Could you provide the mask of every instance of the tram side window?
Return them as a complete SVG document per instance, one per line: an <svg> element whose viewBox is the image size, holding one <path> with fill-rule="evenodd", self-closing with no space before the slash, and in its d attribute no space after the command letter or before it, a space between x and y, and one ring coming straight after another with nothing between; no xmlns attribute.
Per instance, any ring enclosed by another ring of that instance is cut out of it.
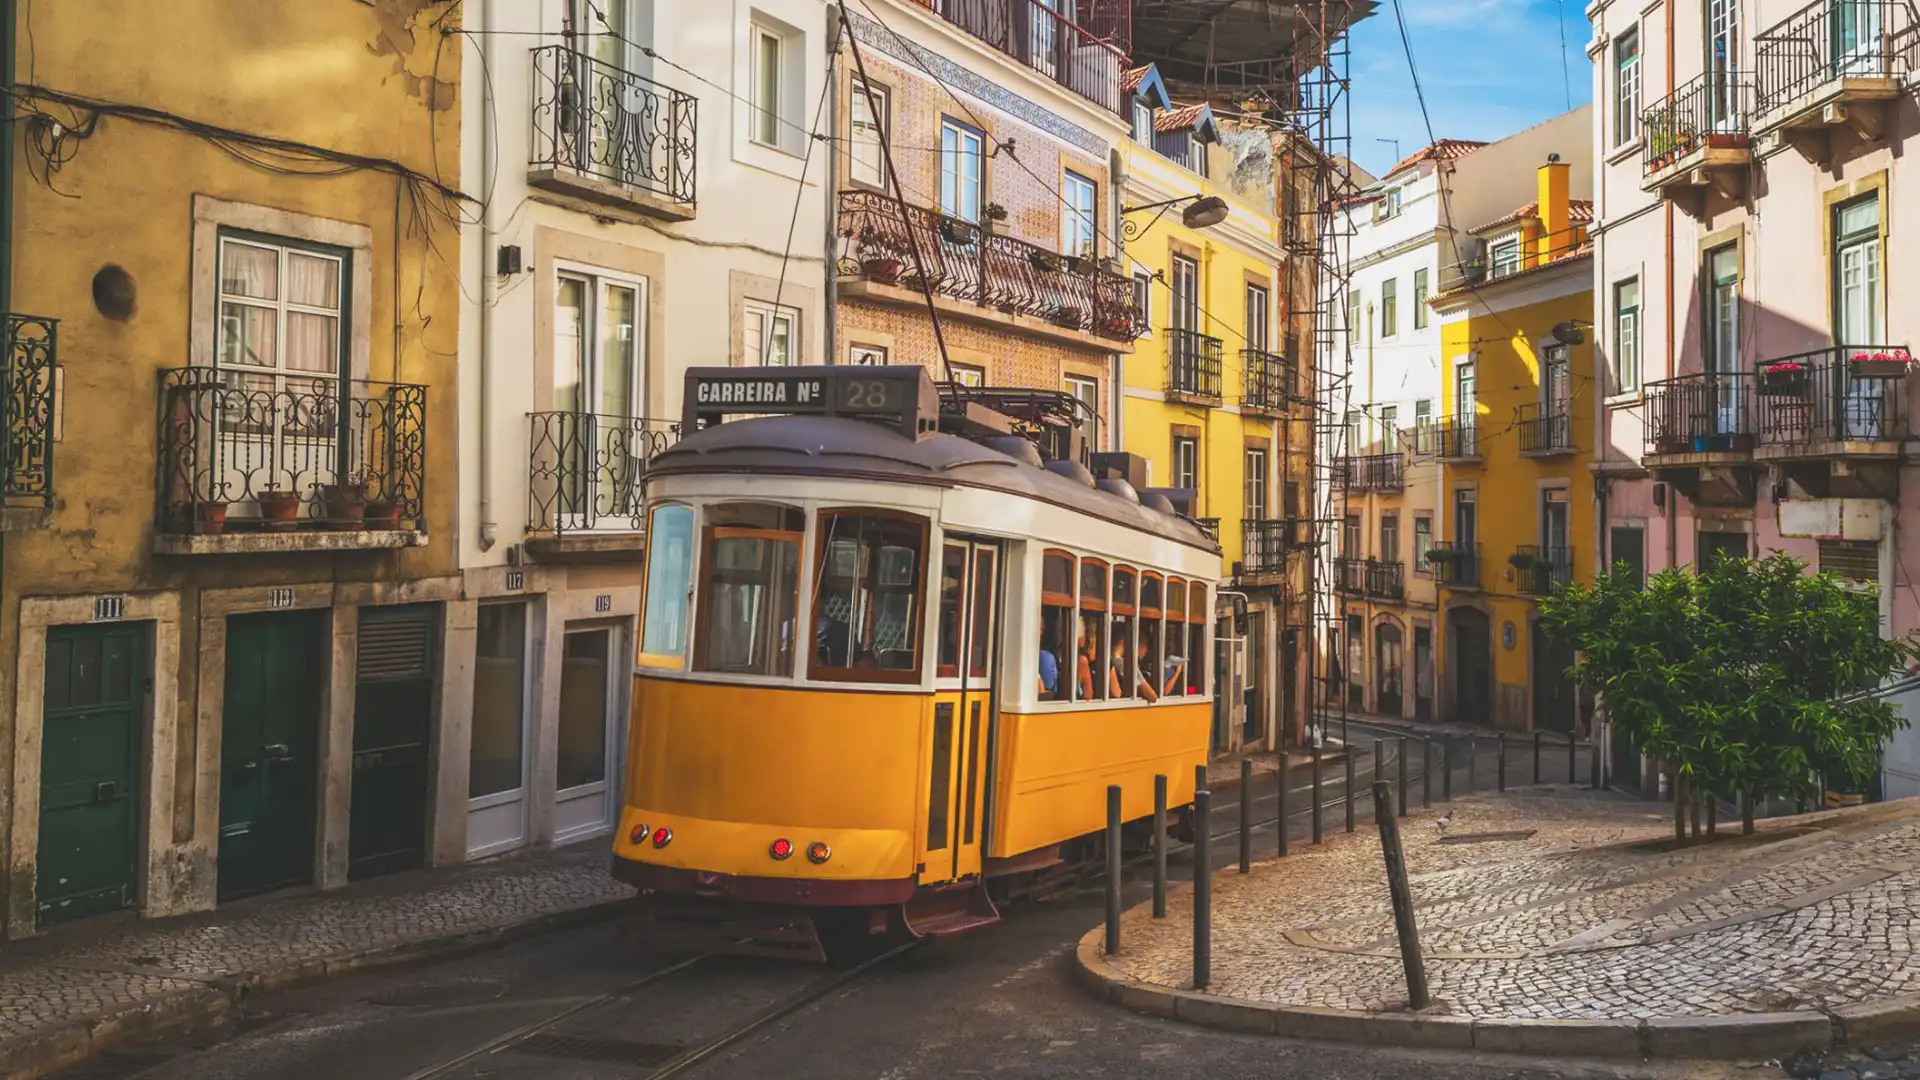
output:
<svg viewBox="0 0 1920 1080"><path fill-rule="evenodd" d="M1193 695L1206 694L1208 689L1206 680L1207 634L1210 612L1205 586L1199 582L1190 583L1187 609L1188 619L1188 655L1190 659L1187 677L1187 693Z"/></svg>
<svg viewBox="0 0 1920 1080"><path fill-rule="evenodd" d="M961 624L963 611L966 561L965 545L944 545L940 575L940 602L936 664L936 673L939 678L959 678Z"/></svg>
<svg viewBox="0 0 1920 1080"><path fill-rule="evenodd" d="M1152 701L1163 695L1162 630L1164 584L1161 574L1145 572L1141 575L1138 620L1139 639L1136 648L1138 663L1137 679L1141 695Z"/></svg>
<svg viewBox="0 0 1920 1080"><path fill-rule="evenodd" d="M788 676L793 673L800 551L805 519L798 510L761 504L724 504L710 508L703 540L705 551L695 648L695 670L729 674Z"/></svg>
<svg viewBox="0 0 1920 1080"><path fill-rule="evenodd" d="M1042 597L1037 675L1040 701L1071 700L1074 669L1077 665L1068 649L1075 638L1075 583L1076 565L1073 557L1063 552L1049 551L1044 556L1042 567Z"/></svg>
<svg viewBox="0 0 1920 1080"><path fill-rule="evenodd" d="M1107 697L1109 661L1107 637L1108 579L1107 565L1097 559L1082 559L1080 563L1080 592L1079 597L1080 621L1076 670L1076 700L1103 700Z"/></svg>
<svg viewBox="0 0 1920 1080"><path fill-rule="evenodd" d="M693 509L684 505L664 504L653 507L647 531L648 554L645 581L645 603L640 654L657 666L679 667L684 661L691 590L691 573L694 521Z"/></svg>
<svg viewBox="0 0 1920 1080"><path fill-rule="evenodd" d="M900 683L918 682L920 669L920 607L925 584L923 563L928 527L926 519L903 515L830 511L820 514L814 621L815 636L810 673L814 679L859 682Z"/></svg>
<svg viewBox="0 0 1920 1080"><path fill-rule="evenodd" d="M1109 676L1109 695L1115 698L1157 698L1149 677L1143 677L1141 663L1142 655L1136 637L1139 622L1136 604L1136 570L1118 566L1113 572L1110 616L1110 644L1111 668Z"/></svg>
<svg viewBox="0 0 1920 1080"><path fill-rule="evenodd" d="M1164 659L1161 675L1161 690L1164 697L1184 697L1188 674L1188 663L1186 621L1186 582L1178 578L1168 578L1166 586L1166 601L1164 627Z"/></svg>

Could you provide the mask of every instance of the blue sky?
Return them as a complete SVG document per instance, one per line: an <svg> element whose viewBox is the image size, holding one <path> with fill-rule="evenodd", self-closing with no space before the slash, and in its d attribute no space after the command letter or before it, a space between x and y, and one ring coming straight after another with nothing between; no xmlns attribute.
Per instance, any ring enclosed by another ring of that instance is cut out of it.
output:
<svg viewBox="0 0 1920 1080"><path fill-rule="evenodd" d="M1584 14L1585 0L1400 0L1436 137L1495 140L1567 110L1569 80L1574 107L1591 98L1591 76L1584 50L1591 33ZM1428 142L1394 14L1393 0L1382 0L1380 10L1354 28L1351 59L1353 158L1375 175ZM1563 17L1569 79L1562 78L1561 31Z"/></svg>

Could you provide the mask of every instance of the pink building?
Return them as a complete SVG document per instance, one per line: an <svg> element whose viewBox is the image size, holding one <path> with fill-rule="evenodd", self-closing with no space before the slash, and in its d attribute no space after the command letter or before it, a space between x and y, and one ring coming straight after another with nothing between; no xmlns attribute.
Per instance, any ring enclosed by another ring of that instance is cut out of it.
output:
<svg viewBox="0 0 1920 1080"><path fill-rule="evenodd" d="M1596 550L1652 572L1720 550L1755 556L1784 549L1814 566L1880 585L1883 619L1892 634L1920 630L1920 596L1911 569L1920 566L1920 469L1913 468L1915 378L1897 360L1920 333L1920 309L1894 286L1920 279L1920 244L1894 244L1890 223L1920 220L1920 167L1903 159L1920 145L1920 113L1911 94L1920 74L1920 31L1905 0L1655 0L1600 0L1590 6L1596 113L1595 334L1607 383L1598 420ZM1887 796L1920 792L1897 775L1920 772L1906 746L1889 747Z"/></svg>

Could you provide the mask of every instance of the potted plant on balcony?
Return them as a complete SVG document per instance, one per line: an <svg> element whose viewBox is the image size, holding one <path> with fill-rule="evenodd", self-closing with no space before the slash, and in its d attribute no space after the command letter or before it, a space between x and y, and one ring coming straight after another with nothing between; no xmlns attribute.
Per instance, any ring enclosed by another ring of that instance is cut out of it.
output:
<svg viewBox="0 0 1920 1080"><path fill-rule="evenodd" d="M859 238L860 266L862 275L876 284L895 285L899 282L903 266L902 258L905 253L905 246L899 238L873 230L865 230Z"/></svg>
<svg viewBox="0 0 1920 1080"><path fill-rule="evenodd" d="M1774 362L1762 368L1759 389L1761 395L1771 397L1802 397L1806 394L1808 373L1804 365L1796 361L1787 360Z"/></svg>
<svg viewBox="0 0 1920 1080"><path fill-rule="evenodd" d="M1062 268L1061 260L1057 255L1039 248L1029 250L1029 263L1035 269L1043 272L1056 273L1060 272Z"/></svg>
<svg viewBox="0 0 1920 1080"><path fill-rule="evenodd" d="M1107 310L1101 314L1097 322L1096 331L1102 336L1118 340L1131 340L1137 336L1135 321L1131 309L1127 308Z"/></svg>
<svg viewBox="0 0 1920 1080"><path fill-rule="evenodd" d="M1517 550L1509 555L1508 562L1514 569L1523 571L1531 569L1538 565L1539 559L1533 552Z"/></svg>
<svg viewBox="0 0 1920 1080"><path fill-rule="evenodd" d="M1083 276L1092 274L1095 268L1095 260L1089 255L1082 254L1065 256L1064 264L1067 271L1073 274Z"/></svg>
<svg viewBox="0 0 1920 1080"><path fill-rule="evenodd" d="M1080 329L1083 325L1083 312L1078 306L1063 304L1055 308L1050 316L1050 320L1054 325L1068 329Z"/></svg>
<svg viewBox="0 0 1920 1080"><path fill-rule="evenodd" d="M355 531L364 527L367 503L364 483L358 480L347 480L339 483L323 485L321 492L327 522L331 528L341 531Z"/></svg>
<svg viewBox="0 0 1920 1080"><path fill-rule="evenodd" d="M1693 141L1696 133L1690 124L1670 116L1655 119L1648 129L1649 147L1651 155L1651 170L1659 170L1673 163Z"/></svg>
<svg viewBox="0 0 1920 1080"><path fill-rule="evenodd" d="M1896 379L1904 377L1910 370L1914 361L1904 348L1890 351L1856 352L1849 358L1849 372L1854 379Z"/></svg>
<svg viewBox="0 0 1920 1080"><path fill-rule="evenodd" d="M989 234L994 233L1000 223L1005 221L1009 215L1007 210L1003 205L996 202L991 202L984 208L982 226L983 230Z"/></svg>
<svg viewBox="0 0 1920 1080"><path fill-rule="evenodd" d="M212 501L193 503L193 532L198 535L222 535L229 511L231 505L224 501Z"/></svg>
<svg viewBox="0 0 1920 1080"><path fill-rule="evenodd" d="M400 528L400 507L398 501L389 497L370 498L365 504L364 517L366 528L371 530L392 531Z"/></svg>
<svg viewBox="0 0 1920 1080"><path fill-rule="evenodd" d="M1424 558L1427 563L1436 568L1442 564L1448 562L1453 558L1454 552L1450 549L1439 547L1430 547L1425 551Z"/></svg>
<svg viewBox="0 0 1920 1080"><path fill-rule="evenodd" d="M299 495L296 491L284 491L271 486L255 494L265 528L271 532L290 532L296 528L301 502Z"/></svg>

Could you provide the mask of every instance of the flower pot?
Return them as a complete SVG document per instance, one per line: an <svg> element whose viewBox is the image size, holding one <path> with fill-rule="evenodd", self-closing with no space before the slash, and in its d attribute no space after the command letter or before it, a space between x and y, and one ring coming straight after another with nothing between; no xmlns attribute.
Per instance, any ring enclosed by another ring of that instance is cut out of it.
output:
<svg viewBox="0 0 1920 1080"><path fill-rule="evenodd" d="M868 280L885 285L896 285L901 277L902 264L899 259L888 257L876 257L863 260L861 264L862 273Z"/></svg>
<svg viewBox="0 0 1920 1080"><path fill-rule="evenodd" d="M400 526L400 507L396 500L385 498L368 500L365 506L365 523L367 528L373 530L397 530Z"/></svg>
<svg viewBox="0 0 1920 1080"><path fill-rule="evenodd" d="M1091 273L1093 269L1093 263L1091 259L1080 256L1070 256L1065 261L1066 270L1077 275L1086 275Z"/></svg>
<svg viewBox="0 0 1920 1080"><path fill-rule="evenodd" d="M1534 556L1527 554L1516 553L1509 556L1508 563L1517 570L1525 570L1530 569L1536 565L1536 560Z"/></svg>
<svg viewBox="0 0 1920 1080"><path fill-rule="evenodd" d="M295 530L301 503L297 492L270 490L259 493L256 497L266 529L272 532L289 532Z"/></svg>
<svg viewBox="0 0 1920 1080"><path fill-rule="evenodd" d="M950 219L942 219L939 228L940 234L945 241L956 245L969 246L975 243L978 237L977 227L967 223Z"/></svg>
<svg viewBox="0 0 1920 1080"><path fill-rule="evenodd" d="M1059 258L1047 252L1036 249L1029 253L1029 262L1035 269L1047 272L1058 272L1061 267Z"/></svg>
<svg viewBox="0 0 1920 1080"><path fill-rule="evenodd" d="M1807 372L1803 369L1777 369L1763 371L1759 383L1760 395L1772 397L1803 397L1807 389Z"/></svg>
<svg viewBox="0 0 1920 1080"><path fill-rule="evenodd" d="M230 505L225 502L204 502L193 504L194 532L198 535L219 535L223 533Z"/></svg>
<svg viewBox="0 0 1920 1080"><path fill-rule="evenodd" d="M1078 308L1063 307L1055 310L1051 317L1052 324L1069 329L1079 329L1082 324L1082 313Z"/></svg>
<svg viewBox="0 0 1920 1080"><path fill-rule="evenodd" d="M354 531L363 528L367 505L363 486L351 484L323 485L322 492L325 514L329 527L339 531Z"/></svg>
<svg viewBox="0 0 1920 1080"><path fill-rule="evenodd" d="M1873 357L1855 358L1849 361L1850 374L1856 379L1897 379L1905 376L1909 369L1909 362L1904 359Z"/></svg>

